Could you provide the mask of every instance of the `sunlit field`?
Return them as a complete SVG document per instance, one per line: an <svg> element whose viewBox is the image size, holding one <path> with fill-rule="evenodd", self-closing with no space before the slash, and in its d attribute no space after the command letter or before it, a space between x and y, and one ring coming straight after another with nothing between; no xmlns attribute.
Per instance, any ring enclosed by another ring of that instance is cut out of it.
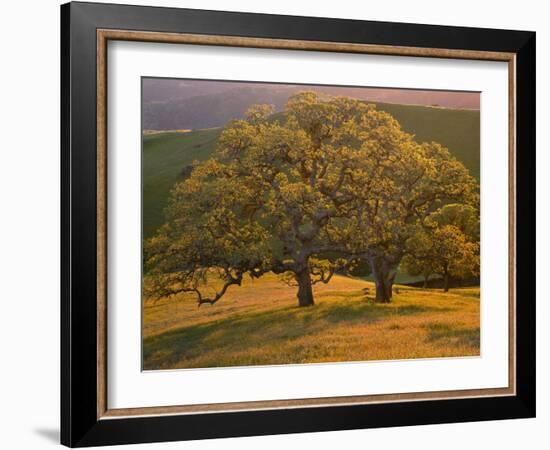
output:
<svg viewBox="0 0 550 450"><path fill-rule="evenodd" d="M198 307L193 295L182 294L156 301L144 300L143 321L143 366L145 370L161 369L288 364L469 356L480 355L480 339L479 288L466 288L452 289L447 293L437 290L396 286L392 302L384 304L374 302L374 285L370 282L336 275L328 285L314 285L315 307L299 308L296 302L296 288L286 285L275 274L269 274L257 280L245 279L242 287L232 287L217 304Z"/></svg>

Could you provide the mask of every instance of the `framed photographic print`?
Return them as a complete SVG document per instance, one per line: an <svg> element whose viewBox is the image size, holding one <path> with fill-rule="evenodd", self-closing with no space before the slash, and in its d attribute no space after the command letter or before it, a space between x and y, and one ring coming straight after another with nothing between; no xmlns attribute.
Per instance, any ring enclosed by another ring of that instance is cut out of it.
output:
<svg viewBox="0 0 550 450"><path fill-rule="evenodd" d="M69 2L61 7L62 99L62 343L62 444L85 446L533 417L535 413L535 33L530 32Z"/></svg>

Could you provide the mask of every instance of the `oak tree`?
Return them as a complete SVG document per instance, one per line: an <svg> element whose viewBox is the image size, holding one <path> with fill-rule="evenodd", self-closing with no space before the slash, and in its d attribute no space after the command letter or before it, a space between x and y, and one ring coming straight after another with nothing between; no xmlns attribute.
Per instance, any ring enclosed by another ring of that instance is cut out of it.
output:
<svg viewBox="0 0 550 450"><path fill-rule="evenodd" d="M470 205L456 204L449 204L431 214L417 230L415 234L407 241L407 253L403 259L401 268L413 276L423 275L426 287L430 275L439 275L443 280L443 288L446 293L449 288L449 281L450 277L462 279L479 275L479 215L476 209Z"/></svg>
<svg viewBox="0 0 550 450"><path fill-rule="evenodd" d="M476 184L465 169L442 145L434 143L417 143L390 114L376 109L374 105L344 97L321 98L313 92L302 92L291 97L283 114L273 115L270 107L261 105L250 108L245 119L228 122L220 135L216 152L208 161L194 163L190 176L174 185L166 212L166 222L146 245L147 295L159 297L184 292L194 292L199 305L217 303L231 285L240 285L245 276L258 278L269 272L279 274L287 281L296 285L299 306L314 305L312 285L319 282L328 283L335 273L347 271L362 260L371 264L377 285L377 300L386 302L391 298L390 271L403 257L407 240L414 232L416 225L438 205L450 199L465 200L476 194Z"/></svg>

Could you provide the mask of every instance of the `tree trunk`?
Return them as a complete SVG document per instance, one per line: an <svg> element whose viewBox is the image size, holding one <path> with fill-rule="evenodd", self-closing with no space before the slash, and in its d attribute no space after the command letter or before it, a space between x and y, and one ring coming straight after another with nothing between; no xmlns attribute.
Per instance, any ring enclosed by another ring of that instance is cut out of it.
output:
<svg viewBox="0 0 550 450"><path fill-rule="evenodd" d="M388 303L391 301L392 295L393 282L396 274L391 275L386 263L379 258L373 258L370 260L372 271L372 273L375 280L376 292L375 302Z"/></svg>
<svg viewBox="0 0 550 450"><path fill-rule="evenodd" d="M298 303L300 307L307 306L313 306L314 302L312 288L311 278L309 270L309 267L306 266L306 268L296 273L296 278L298 285L298 294L297 292Z"/></svg>
<svg viewBox="0 0 550 450"><path fill-rule="evenodd" d="M429 275L424 275L424 280L423 287L424 289L428 288L429 284Z"/></svg>
<svg viewBox="0 0 550 450"><path fill-rule="evenodd" d="M393 298L393 286L396 274L396 272L395 272L391 275L390 276L388 272L388 277L386 283L387 295L390 300Z"/></svg>
<svg viewBox="0 0 550 450"><path fill-rule="evenodd" d="M445 272L444 275L444 292L448 292L449 290L449 276L448 272Z"/></svg>

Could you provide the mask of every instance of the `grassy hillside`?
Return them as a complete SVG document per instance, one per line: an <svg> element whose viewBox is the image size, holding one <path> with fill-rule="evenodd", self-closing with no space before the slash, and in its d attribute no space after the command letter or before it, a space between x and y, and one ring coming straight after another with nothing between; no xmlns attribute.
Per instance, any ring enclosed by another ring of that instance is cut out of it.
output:
<svg viewBox="0 0 550 450"><path fill-rule="evenodd" d="M377 107L392 114L400 123L403 129L416 135L416 141L423 142L436 141L447 147L470 171L479 181L480 169L480 112L475 110L469 110L449 109L433 107L386 104L378 103Z"/></svg>
<svg viewBox="0 0 550 450"><path fill-rule="evenodd" d="M143 137L143 158L142 162L143 172L143 234L145 238L152 236L154 232L163 222L163 212L172 186L178 180L178 176L183 167L191 163L195 160L205 160L213 153L220 129L208 129L196 131L179 133L175 132L152 134Z"/></svg>
<svg viewBox="0 0 550 450"><path fill-rule="evenodd" d="M185 294L155 302L145 301L143 315L143 348L144 370L223 366L312 363L335 361L381 360L479 355L480 335L479 288L454 289L447 293L400 286L391 304L373 303L373 283L336 275L329 285L314 285L316 306L308 308L296 307L296 288L285 285L275 275L269 274L258 280L245 279L242 287L232 288L216 305L197 308L194 297Z"/></svg>
<svg viewBox="0 0 550 450"><path fill-rule="evenodd" d="M172 132L144 135L143 150L143 232L145 238L150 237L163 222L163 212L171 186L175 183L182 168L195 160L206 160L215 149L215 143L221 129L207 129L182 133ZM479 177L479 111L446 109L431 107L377 103L378 108L389 112L400 122L405 130L415 134L419 141L436 141L448 147L454 155L466 165L474 176Z"/></svg>

